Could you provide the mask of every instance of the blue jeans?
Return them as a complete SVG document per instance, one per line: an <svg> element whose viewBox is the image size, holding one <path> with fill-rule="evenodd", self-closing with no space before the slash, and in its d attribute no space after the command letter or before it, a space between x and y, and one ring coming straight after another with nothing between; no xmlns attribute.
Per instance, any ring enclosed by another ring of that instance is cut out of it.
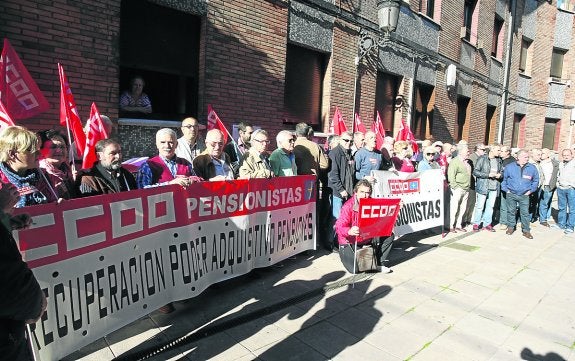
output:
<svg viewBox="0 0 575 361"><path fill-rule="evenodd" d="M494 206L497 195L497 190L489 190L486 195L476 193L476 197L475 206L473 214L473 218L472 222L475 226L483 222L483 226L491 225Z"/></svg>
<svg viewBox="0 0 575 361"><path fill-rule="evenodd" d="M332 214L329 231L329 240L336 245L338 244L337 236L335 232L335 223L336 221L339 217L342 206L344 202L344 200L343 199L336 196L332 196Z"/></svg>
<svg viewBox="0 0 575 361"><path fill-rule="evenodd" d="M554 194L554 190L550 190L549 186L543 186L540 192L539 211L539 220L541 224L548 221L550 217L551 209L551 202Z"/></svg>
<svg viewBox="0 0 575 361"><path fill-rule="evenodd" d="M558 225L563 229L568 229L573 230L575 225L575 189L572 188L568 189L563 189L557 188L558 207L559 211L558 216ZM567 218L567 207L569 210L569 215Z"/></svg>
<svg viewBox="0 0 575 361"><path fill-rule="evenodd" d="M507 218L508 214L507 209L506 192L501 191L500 196L500 208L499 223L503 225L507 225Z"/></svg>
<svg viewBox="0 0 575 361"><path fill-rule="evenodd" d="M519 207L521 226L523 232L530 232L530 225L529 202L529 195L517 195L507 191L506 199L507 203L507 226L514 228L516 225L516 211L517 207Z"/></svg>

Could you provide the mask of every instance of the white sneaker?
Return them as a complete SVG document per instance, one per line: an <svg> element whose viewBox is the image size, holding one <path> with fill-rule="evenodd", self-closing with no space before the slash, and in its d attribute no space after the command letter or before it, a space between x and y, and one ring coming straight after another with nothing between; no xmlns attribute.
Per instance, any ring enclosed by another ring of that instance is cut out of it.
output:
<svg viewBox="0 0 575 361"><path fill-rule="evenodd" d="M392 271L391 268L384 266L377 266L377 271L380 273L390 273Z"/></svg>

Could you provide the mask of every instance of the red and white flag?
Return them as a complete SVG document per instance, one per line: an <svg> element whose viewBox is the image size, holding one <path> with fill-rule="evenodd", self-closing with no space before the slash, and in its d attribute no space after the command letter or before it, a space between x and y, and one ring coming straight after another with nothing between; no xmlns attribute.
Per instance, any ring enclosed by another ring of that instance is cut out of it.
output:
<svg viewBox="0 0 575 361"><path fill-rule="evenodd" d="M376 135L376 147L377 149L381 149L383 145L384 141L385 134L385 130L378 110L376 114L376 119L374 123L372 123L371 129Z"/></svg>
<svg viewBox="0 0 575 361"><path fill-rule="evenodd" d="M395 140L398 141L406 141L410 143L414 154L418 152L419 149L415 138L409 126L406 122L405 119L402 119L399 131L396 135Z"/></svg>
<svg viewBox="0 0 575 361"><path fill-rule="evenodd" d="M97 160L95 146L98 141L109 138L99 112L97 108L95 103L92 103L91 108L90 116L87 122L86 127L87 128L86 141L83 157L83 161L82 166L83 169L91 168Z"/></svg>
<svg viewBox="0 0 575 361"><path fill-rule="evenodd" d="M355 120L354 118L355 126L355 131L358 132L365 133L366 131L366 129L364 125L361 120L360 115L357 113L355 113Z"/></svg>
<svg viewBox="0 0 575 361"><path fill-rule="evenodd" d="M212 107L208 104L207 126L208 130L214 129L218 129L223 133L224 143L225 145L227 143L228 137L228 132L226 128Z"/></svg>
<svg viewBox="0 0 575 361"><path fill-rule="evenodd" d="M341 135L342 133L347 131L347 128L342 115L338 107L336 106L334 114L332 120L330 128L330 133L336 134L337 135Z"/></svg>
<svg viewBox="0 0 575 361"><path fill-rule="evenodd" d="M67 127L69 133L71 132L75 142L76 150L78 155L83 155L86 142L86 138L72 92L62 66L58 63L59 76L60 80L60 124Z"/></svg>
<svg viewBox="0 0 575 361"><path fill-rule="evenodd" d="M46 99L7 39L4 39L3 49L0 58L0 100L4 103L5 107L11 114L13 119L24 119L32 117L49 109L49 104Z"/></svg>
<svg viewBox="0 0 575 361"><path fill-rule="evenodd" d="M0 103L0 130L1 130L9 126L11 126L15 125L7 111L2 102L1 100Z"/></svg>

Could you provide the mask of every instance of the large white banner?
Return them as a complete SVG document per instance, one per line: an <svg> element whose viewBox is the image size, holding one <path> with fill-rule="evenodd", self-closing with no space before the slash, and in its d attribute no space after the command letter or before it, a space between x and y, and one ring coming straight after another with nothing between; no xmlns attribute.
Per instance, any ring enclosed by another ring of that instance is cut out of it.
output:
<svg viewBox="0 0 575 361"><path fill-rule="evenodd" d="M441 170L427 170L429 171L409 173L388 171L372 171L372 174L376 179L373 192L373 197L394 198L402 198L402 205L394 229L395 235L402 235L442 225L444 212L443 208L444 178Z"/></svg>
<svg viewBox="0 0 575 361"><path fill-rule="evenodd" d="M300 252L315 248L315 178L307 176L260 180L198 183L187 189L176 186L163 187L69 201L56 205L47 205L23 209L33 216L33 227L16 234L21 250L48 298L48 310L38 323L32 326L32 338L41 360L56 360L153 311L169 302L197 296L211 284L247 273L254 268L268 266Z"/></svg>

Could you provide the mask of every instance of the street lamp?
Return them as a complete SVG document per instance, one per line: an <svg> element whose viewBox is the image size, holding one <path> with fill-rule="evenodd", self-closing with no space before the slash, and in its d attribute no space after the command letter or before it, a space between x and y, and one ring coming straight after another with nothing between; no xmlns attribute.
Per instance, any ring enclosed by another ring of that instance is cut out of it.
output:
<svg viewBox="0 0 575 361"><path fill-rule="evenodd" d="M380 47L390 40L390 34L396 30L398 22L400 10L400 0L377 0L378 16L378 26L383 36L383 38L371 34L363 29L360 29L360 37L358 43L358 53L355 59L356 72L354 90L354 98L352 119L355 119L356 109L357 86L359 79L359 66L363 58L372 50ZM355 120L352 127L353 132L355 132Z"/></svg>

